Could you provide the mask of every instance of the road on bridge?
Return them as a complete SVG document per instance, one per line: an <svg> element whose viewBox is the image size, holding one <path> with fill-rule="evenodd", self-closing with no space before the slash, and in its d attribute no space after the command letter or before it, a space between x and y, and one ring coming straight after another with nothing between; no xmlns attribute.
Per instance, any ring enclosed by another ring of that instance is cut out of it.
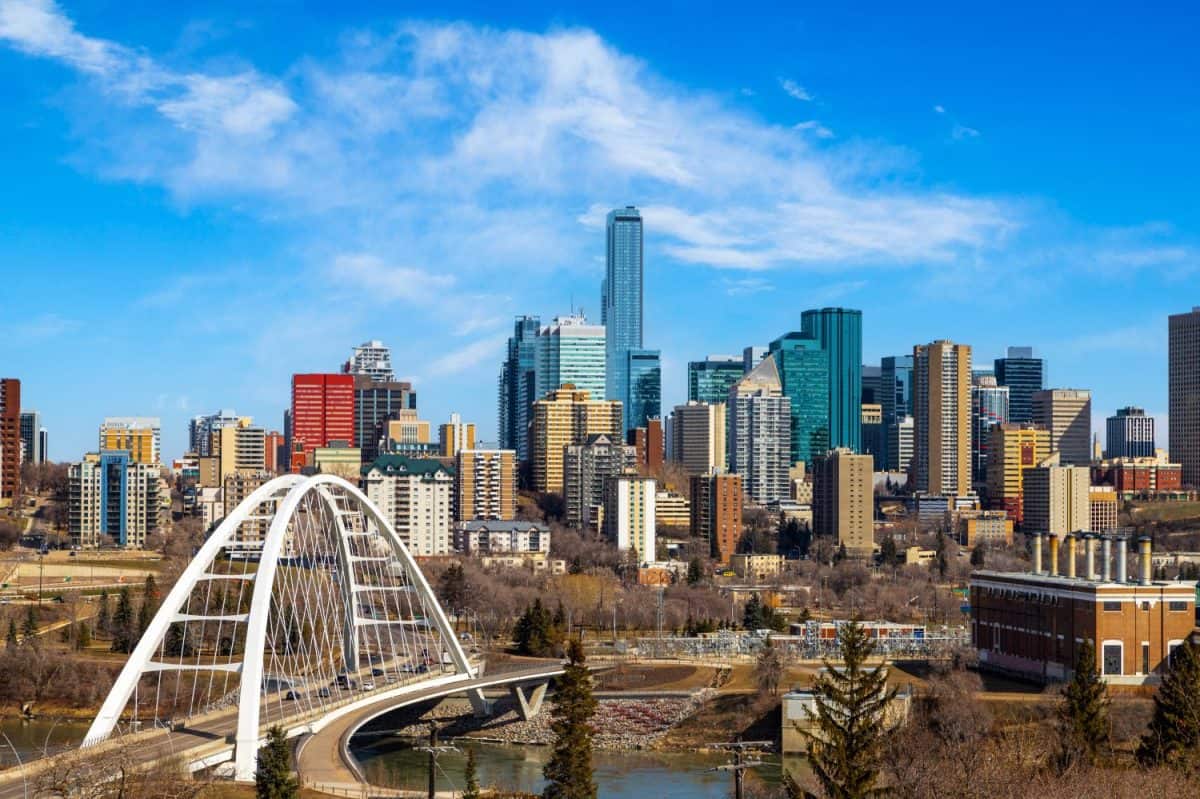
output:
<svg viewBox="0 0 1200 799"><path fill-rule="evenodd" d="M515 669L508 669L476 677L420 688L397 695L396 691L428 680L437 675L424 676L405 686L387 685L345 704L352 706L377 693L379 699L346 712L343 708L331 708L329 715L344 713L307 740L301 751L303 761L296 765L304 780L359 788L363 785L342 758L340 750L342 736L383 712L430 699L472 690L548 678L563 671L559 660ZM163 729L142 731L119 739L130 745L136 765L148 765L155 761L179 758L191 764L207 759L220 763L222 753L232 751L231 741L236 732L238 707L234 706L190 719L187 726L170 731ZM44 761L38 760L19 768L0 772L0 799L22 799L31 795ZM321 720L290 713L278 703L264 702L262 709L261 733L276 724L290 730L316 725Z"/></svg>

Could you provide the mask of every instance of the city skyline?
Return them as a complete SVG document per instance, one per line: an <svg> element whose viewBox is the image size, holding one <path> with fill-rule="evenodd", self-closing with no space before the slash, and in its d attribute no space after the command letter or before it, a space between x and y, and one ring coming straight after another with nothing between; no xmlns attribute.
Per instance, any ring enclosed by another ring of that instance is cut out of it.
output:
<svg viewBox="0 0 1200 799"><path fill-rule="evenodd" d="M190 418L233 406L269 429L281 429L291 373L336 372L352 346L377 338L392 347L394 371L420 394L422 417L440 421L457 412L495 440L495 377L515 315L535 314L548 321L581 301L590 319L604 269L604 214L629 204L639 207L645 224L645 342L662 352L662 408L687 401L686 363L768 342L800 326L799 309L836 305L862 310L864 364L943 337L970 345L981 367L1015 346L1031 346L1046 362L1046 387L1091 389L1094 432L1121 406L1145 407L1166 442L1166 317L1195 303L1171 298L1196 261L1195 211L1179 201L1195 170L1166 131L1154 147L1131 152L1095 86L1127 83L1065 76L1058 92L1027 92L1024 106L982 102L1019 96L996 78L1003 64L973 61L957 75L879 94L861 91L881 68L895 76L917 21L896 25L897 53L835 71L841 41L882 36L859 19L818 11L759 42L762 52L724 76L607 16L571 17L531 11L503 18L464 8L444 10L456 23L402 20L357 7L281 43L259 44L265 24L217 7L206 22L170 8L152 27L81 4L0 1L0 62L25 79L6 90L5 167L27 190L5 202L5 277L29 310L0 324L0 361L22 380L22 406L39 409L58 461L93 449L95 427L108 415L160 416L166 460L183 452ZM497 128L505 110L566 110L584 98L630 127L633 137L603 126L604 114L575 116L544 130L539 150L511 152L532 130ZM1162 48L1129 54L1162 79L1137 102L1182 105L1196 92ZM518 67L515 89L464 91L469 66L493 75L505 57ZM296 149L303 134L327 141L327 164L316 166ZM1064 88L1089 102L1076 121L1053 109ZM728 30L729 47L742 54L767 24ZM353 119L352 144L380 160L368 170L335 135ZM425 121L415 130L376 108L389 102ZM448 221L431 231L413 226L417 204ZM1045 124L1088 139L1084 148L1040 135ZM407 159L379 155L416 137L428 142ZM771 179L728 173L721 163L758 164ZM382 179L413 168L427 177L385 189ZM1093 35L1114 36L1128 21L1101 18ZM1069 20L1049 17L1041 35L1058 39ZM540 162L538 175L517 174L507 162ZM466 178L438 187L437 165ZM1141 39L1163 41L1182 34L1161 28ZM690 131L676 140L657 133L681 124Z"/></svg>

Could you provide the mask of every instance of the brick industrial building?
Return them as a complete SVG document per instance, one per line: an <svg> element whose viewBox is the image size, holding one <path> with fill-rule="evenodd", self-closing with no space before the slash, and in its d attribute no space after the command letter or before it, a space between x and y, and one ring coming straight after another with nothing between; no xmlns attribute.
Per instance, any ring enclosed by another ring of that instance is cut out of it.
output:
<svg viewBox="0 0 1200 799"><path fill-rule="evenodd" d="M1095 647L1098 667L1106 683L1117 685L1153 684L1160 680L1173 648L1192 635L1195 624L1195 584L1189 581L1152 581L1150 539L1140 539L1136 579L1127 579L1127 538L1088 535L1066 535L1060 548L1058 536L1034 536L1034 569L1032 573L976 571L970 579L970 598L973 643L978 650L981 667L1045 682L1067 680L1073 671L1078 645L1089 639ZM1043 547L1049 548L1049 568L1042 569ZM1085 565L1079 569L1080 550Z"/></svg>

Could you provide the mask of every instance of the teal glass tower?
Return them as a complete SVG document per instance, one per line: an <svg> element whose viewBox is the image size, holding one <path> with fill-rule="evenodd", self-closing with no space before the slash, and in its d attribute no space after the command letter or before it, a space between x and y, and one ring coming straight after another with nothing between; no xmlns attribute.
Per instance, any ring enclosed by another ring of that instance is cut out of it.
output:
<svg viewBox="0 0 1200 799"><path fill-rule="evenodd" d="M711 355L703 361L693 361L688 363L688 400L710 404L723 403L727 402L729 390L742 379L746 371L741 357Z"/></svg>
<svg viewBox="0 0 1200 799"><path fill-rule="evenodd" d="M857 453L861 452L862 314L859 310L831 307L805 311L802 316L802 331L805 336L816 341L828 357L828 427L830 448L848 448Z"/></svg>
<svg viewBox="0 0 1200 799"><path fill-rule="evenodd" d="M632 425L626 425L627 430L645 425L645 420L653 418L661 418L661 366L659 350L633 349L626 353L625 371L629 378L628 399L622 413L638 422Z"/></svg>
<svg viewBox="0 0 1200 799"><path fill-rule="evenodd" d="M770 343L770 351L779 374L782 392L790 401L791 429L791 461L811 462L815 456L822 455L830 448L829 429L829 359L817 340L802 332L791 332Z"/></svg>

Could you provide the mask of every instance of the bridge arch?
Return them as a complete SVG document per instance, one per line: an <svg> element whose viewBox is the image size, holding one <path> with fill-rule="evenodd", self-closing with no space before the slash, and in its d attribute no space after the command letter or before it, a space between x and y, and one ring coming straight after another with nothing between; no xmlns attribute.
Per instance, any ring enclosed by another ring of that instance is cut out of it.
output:
<svg viewBox="0 0 1200 799"><path fill-rule="evenodd" d="M131 720L155 724L184 724L197 716L228 711L236 701L235 777L252 780L264 724L277 718L318 718L362 696L356 690L375 681L391 684L432 679L451 673L471 678L475 672L427 580L392 525L358 488L336 475L278 476L252 492L222 520L181 574L151 619L88 731L83 745L94 745L112 736L132 699Z"/></svg>

